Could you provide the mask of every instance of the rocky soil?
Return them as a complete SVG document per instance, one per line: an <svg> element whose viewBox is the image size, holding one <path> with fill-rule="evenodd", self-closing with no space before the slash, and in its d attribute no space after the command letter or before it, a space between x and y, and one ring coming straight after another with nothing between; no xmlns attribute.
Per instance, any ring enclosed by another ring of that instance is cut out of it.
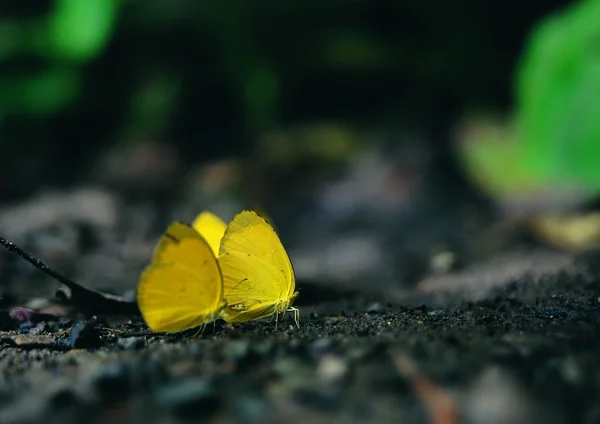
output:
<svg viewBox="0 0 600 424"><path fill-rule="evenodd" d="M298 330L289 316L281 318L276 331L274 321L263 321L228 327L223 323L183 334L153 335L136 316L44 319L37 323L5 319L5 331L0 332L0 423L124 423L137 422L294 423L367 422L390 423L600 423L600 276L594 255L587 255L540 276L528 271L490 288L485 296L466 287L460 290L399 295L340 293L328 301L314 302L315 287L306 286L306 299L298 298L303 320ZM451 277L469 281L469 269ZM490 264L487 275L492 279L496 272Z"/></svg>

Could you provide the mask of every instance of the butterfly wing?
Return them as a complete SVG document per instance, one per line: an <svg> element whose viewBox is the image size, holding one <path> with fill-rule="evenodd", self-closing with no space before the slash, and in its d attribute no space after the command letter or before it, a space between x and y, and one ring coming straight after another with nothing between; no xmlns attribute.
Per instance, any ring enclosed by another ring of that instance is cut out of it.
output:
<svg viewBox="0 0 600 424"><path fill-rule="evenodd" d="M276 304L286 295L281 292L280 287L284 280L282 274L277 272L276 268L267 265L256 257L246 253L234 252L226 252L218 258L224 273L224 296L227 300L229 307L221 313L228 322L242 322L272 315L275 311Z"/></svg>
<svg viewBox="0 0 600 424"><path fill-rule="evenodd" d="M137 301L144 320L153 331L162 332L177 332L192 328L214 320L223 307L223 295L222 274L218 263L209 245L194 229L180 222L175 222L170 225L158 244L151 263L141 275L137 292Z"/></svg>
<svg viewBox="0 0 600 424"><path fill-rule="evenodd" d="M234 217L228 226L221 243L219 260L223 273L224 295L229 305L222 313L224 319L233 322L247 321L271 315L287 308L295 296L295 279L291 262L279 238L271 226L253 211L243 211Z"/></svg>
<svg viewBox="0 0 600 424"><path fill-rule="evenodd" d="M219 218L219 217L208 211L204 211L198 215L192 224L193 229L201 235L207 242L213 251L214 255L218 257L220 244L226 230L227 224Z"/></svg>

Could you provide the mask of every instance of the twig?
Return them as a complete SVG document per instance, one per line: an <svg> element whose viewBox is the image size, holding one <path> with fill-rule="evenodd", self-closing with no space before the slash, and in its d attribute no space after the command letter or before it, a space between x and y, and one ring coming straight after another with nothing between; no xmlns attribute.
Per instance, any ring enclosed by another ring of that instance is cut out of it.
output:
<svg viewBox="0 0 600 424"><path fill-rule="evenodd" d="M7 249L11 252L16 254L29 262L41 271L46 273L58 281L72 289L76 287L80 287L79 285L66 277L56 272L51 269L40 260L28 254L21 249L13 243L0 236L0 243Z"/></svg>
<svg viewBox="0 0 600 424"><path fill-rule="evenodd" d="M67 287L69 289L63 291L64 299L75 308L83 312L93 314L100 313L123 314L133 314L140 313L135 302L128 301L118 296L113 295L86 288L50 268L40 260L27 253L13 243L0 236L0 244L8 250L24 259L43 272L47 274Z"/></svg>

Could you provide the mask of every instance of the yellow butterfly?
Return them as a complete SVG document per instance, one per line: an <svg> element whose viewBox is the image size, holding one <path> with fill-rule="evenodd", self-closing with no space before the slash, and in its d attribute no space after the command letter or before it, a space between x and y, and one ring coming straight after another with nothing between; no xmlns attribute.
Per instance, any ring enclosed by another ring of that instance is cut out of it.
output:
<svg viewBox="0 0 600 424"><path fill-rule="evenodd" d="M198 216L194 223L194 228L207 239L212 246L219 238L220 244L218 260L223 274L224 296L228 304L221 312L220 317L229 322L244 322L274 315L288 311L294 312L295 323L299 326L299 310L290 306L298 294L295 290L295 279L293 267L285 249L276 233L268 222L253 211L243 211L235 216L225 228L225 223L215 216L205 211Z"/></svg>
<svg viewBox="0 0 600 424"><path fill-rule="evenodd" d="M219 250L221 241L225 233L227 227L226 223L217 216L208 211L204 211L198 215L191 225L207 242L211 248L216 258L219 254Z"/></svg>
<svg viewBox="0 0 600 424"><path fill-rule="evenodd" d="M223 277L217 260L208 242L191 227L180 222L174 222L168 228L156 247L151 263L141 275L136 295L139 308L146 323L154 332L177 332L196 327L216 320L226 304L223 298Z"/></svg>

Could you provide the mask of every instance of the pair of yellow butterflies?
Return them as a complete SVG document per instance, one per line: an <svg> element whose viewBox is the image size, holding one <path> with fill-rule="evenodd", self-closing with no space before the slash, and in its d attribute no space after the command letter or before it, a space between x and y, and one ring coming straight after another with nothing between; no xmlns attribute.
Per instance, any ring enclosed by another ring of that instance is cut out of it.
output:
<svg viewBox="0 0 600 424"><path fill-rule="evenodd" d="M144 320L154 332L177 332L197 327L220 318L231 323L248 321L278 314L289 310L294 312L295 321L298 326L299 310L290 306L296 296L294 271L290 260L277 234L268 222L253 211L243 211L235 216L228 225L212 213L206 211L199 214L191 226L177 221L171 224L157 245L151 263L141 275L137 291L137 301Z"/></svg>

